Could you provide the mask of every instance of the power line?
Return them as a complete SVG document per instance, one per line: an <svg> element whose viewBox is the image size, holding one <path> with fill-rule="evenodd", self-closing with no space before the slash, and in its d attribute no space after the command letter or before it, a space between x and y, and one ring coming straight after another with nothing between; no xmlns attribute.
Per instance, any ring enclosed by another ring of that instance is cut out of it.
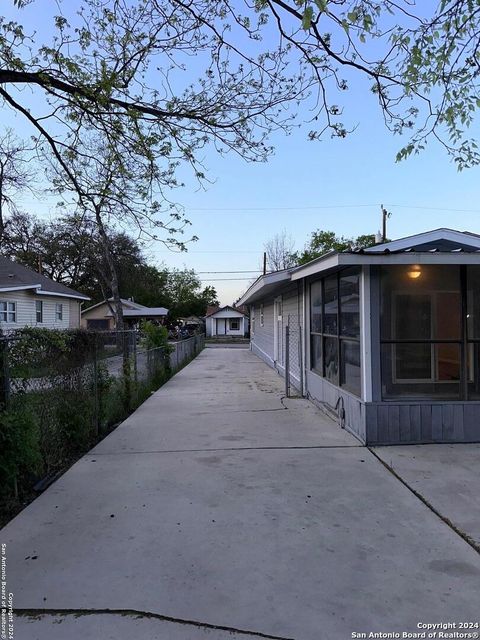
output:
<svg viewBox="0 0 480 640"><path fill-rule="evenodd" d="M377 203L375 204L360 204L338 205L301 206L283 207L256 207L234 208L193 208L185 207L185 211L217 212L226 212L230 211L243 212L270 211L296 211L319 210L348 209L376 207L381 205ZM386 203L386 206L391 207L403 208L415 210L426 210L450 212L480 213L480 209L444 208L446 207L434 207L419 205L403 205Z"/></svg>
<svg viewBox="0 0 480 640"><path fill-rule="evenodd" d="M292 211L307 210L330 209L352 208L369 207L378 207L378 204L355 204L351 205L335 205L307 206L277 207L256 207L222 208L196 208L184 207L185 211L217 212L231 211L244 212L269 211Z"/></svg>
<svg viewBox="0 0 480 640"><path fill-rule="evenodd" d="M253 279L253 277L249 278L211 278L199 280L202 282L224 281L249 281Z"/></svg>
<svg viewBox="0 0 480 640"><path fill-rule="evenodd" d="M238 271L198 271L195 273L200 274L233 274L242 273L240 274L249 273L262 273L262 270L258 269L252 269L254 270Z"/></svg>

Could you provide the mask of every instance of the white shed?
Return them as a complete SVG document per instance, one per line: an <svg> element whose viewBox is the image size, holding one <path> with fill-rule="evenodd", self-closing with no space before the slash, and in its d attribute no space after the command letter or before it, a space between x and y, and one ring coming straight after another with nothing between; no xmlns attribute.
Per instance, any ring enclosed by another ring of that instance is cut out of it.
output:
<svg viewBox="0 0 480 640"><path fill-rule="evenodd" d="M225 307L210 309L206 316L206 333L207 337L227 336L234 337L245 337L248 333L249 325L249 321L248 317L243 309L229 306L223 306Z"/></svg>

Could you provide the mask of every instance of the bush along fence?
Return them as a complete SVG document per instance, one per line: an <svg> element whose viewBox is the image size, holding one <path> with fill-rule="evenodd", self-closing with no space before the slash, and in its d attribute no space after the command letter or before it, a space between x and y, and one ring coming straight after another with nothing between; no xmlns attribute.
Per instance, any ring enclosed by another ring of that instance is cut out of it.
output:
<svg viewBox="0 0 480 640"><path fill-rule="evenodd" d="M139 331L109 332L95 332L79 330L61 331L33 328L26 328L0 338L0 511L11 510L45 487L70 464L102 438L177 371L198 354L204 347L204 335L197 335L177 343L168 343L165 330L147 322Z"/></svg>

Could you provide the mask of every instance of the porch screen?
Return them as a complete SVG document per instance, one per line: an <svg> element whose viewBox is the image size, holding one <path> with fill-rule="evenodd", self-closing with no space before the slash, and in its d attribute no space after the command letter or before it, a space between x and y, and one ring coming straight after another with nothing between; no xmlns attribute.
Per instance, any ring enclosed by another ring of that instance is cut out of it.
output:
<svg viewBox="0 0 480 640"><path fill-rule="evenodd" d="M310 327L311 335L310 364L311 370L330 381L333 385L340 386L360 397L361 391L360 335L359 280L359 269L347 269L311 284L310 289L310 312L311 320Z"/></svg>
<svg viewBox="0 0 480 640"><path fill-rule="evenodd" d="M480 274L479 267L452 265L401 265L381 268L381 338L382 394L384 399L417 398L451 399L456 400L479 397L478 374L479 351L476 340L480 338L478 304L480 292Z"/></svg>

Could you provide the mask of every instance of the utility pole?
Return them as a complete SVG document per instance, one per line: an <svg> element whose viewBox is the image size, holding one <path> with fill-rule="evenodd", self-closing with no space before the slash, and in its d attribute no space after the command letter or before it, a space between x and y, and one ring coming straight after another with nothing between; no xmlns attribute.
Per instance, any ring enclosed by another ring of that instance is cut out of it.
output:
<svg viewBox="0 0 480 640"><path fill-rule="evenodd" d="M263 275L265 275L267 271L267 254L265 251L263 254Z"/></svg>
<svg viewBox="0 0 480 640"><path fill-rule="evenodd" d="M387 219L391 217L391 212L388 212L384 207L382 203L381 205L382 219L382 242L386 242L387 240Z"/></svg>

